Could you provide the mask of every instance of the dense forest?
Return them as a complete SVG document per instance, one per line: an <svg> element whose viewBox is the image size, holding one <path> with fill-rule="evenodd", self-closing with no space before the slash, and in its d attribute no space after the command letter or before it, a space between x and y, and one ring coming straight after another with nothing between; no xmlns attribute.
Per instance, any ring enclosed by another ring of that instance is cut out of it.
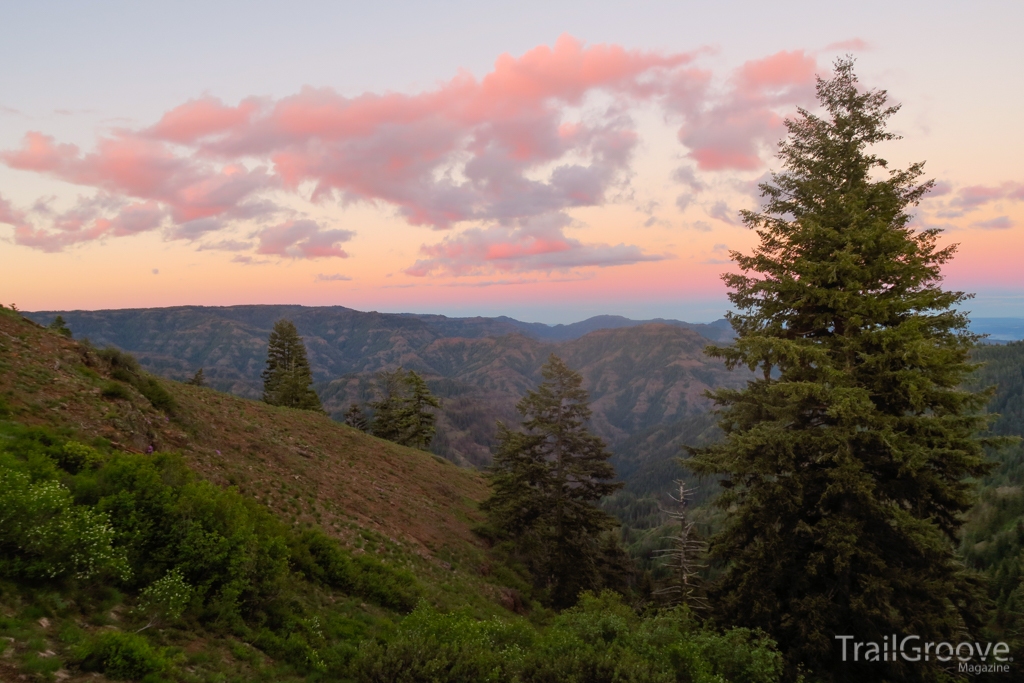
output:
<svg viewBox="0 0 1024 683"><path fill-rule="evenodd" d="M1024 643L1024 512L1024 443L1019 440L1024 434L1024 341L1002 345L980 346L972 356L982 365L971 378L974 387L995 389L988 409L998 416L991 425L991 432L1001 436L1017 437L1017 442L989 451L997 466L983 481L977 505L969 514L963 537L962 553L968 566L983 571L988 577L988 592L995 605L994 629L1019 644Z"/></svg>

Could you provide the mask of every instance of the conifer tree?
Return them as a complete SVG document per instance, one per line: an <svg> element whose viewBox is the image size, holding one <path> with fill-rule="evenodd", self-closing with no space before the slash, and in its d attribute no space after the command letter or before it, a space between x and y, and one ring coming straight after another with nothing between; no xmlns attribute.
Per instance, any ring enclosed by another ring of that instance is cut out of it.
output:
<svg viewBox="0 0 1024 683"><path fill-rule="evenodd" d="M432 395L426 383L420 375L413 371L409 371L402 380L405 386L405 395L399 418L402 433L400 442L404 445L423 450L428 449L436 431L435 423L437 415L430 409L440 409L440 403L437 398Z"/></svg>
<svg viewBox="0 0 1024 683"><path fill-rule="evenodd" d="M203 368L199 368L190 380L187 381L187 384L197 386L205 386L205 380Z"/></svg>
<svg viewBox="0 0 1024 683"><path fill-rule="evenodd" d="M517 557L529 567L537 584L548 591L551 603L557 607L572 606L581 591L601 586L600 566L604 555L615 552L602 549L602 533L615 525L614 519L595 505L599 500L620 487L622 483L611 483L615 473L608 461L610 455L601 439L588 431L587 424L591 413L581 377L553 354L542 368L543 382L520 401L516 408L524 418L522 431L514 431L499 422L498 444L491 471L492 495L483 505L492 526L512 543Z"/></svg>
<svg viewBox="0 0 1024 683"><path fill-rule="evenodd" d="M345 414L345 424L364 432L369 431L369 423L363 410L359 403L353 402Z"/></svg>
<svg viewBox="0 0 1024 683"><path fill-rule="evenodd" d="M267 365L262 374L264 382L263 400L270 404L323 412L319 397L311 387L312 376L304 345L293 323L285 318L276 322L268 340L268 352Z"/></svg>
<svg viewBox="0 0 1024 683"><path fill-rule="evenodd" d="M61 315L57 315L48 327L50 329L68 338L72 337L72 332Z"/></svg>
<svg viewBox="0 0 1024 683"><path fill-rule="evenodd" d="M920 636L922 642L959 641L977 633L978 600L972 579L953 554L963 513L972 503L972 488L966 480L988 471L978 433L986 424L984 395L959 388L972 367L967 356L977 337L967 331L967 317L953 308L969 295L941 289L940 267L954 255L955 246L939 247L937 228L913 229L909 211L933 185L921 180L923 163L895 170L868 149L873 144L898 139L885 126L898 107L888 105L885 91L858 89L851 59L836 61L834 77L816 84L823 117L800 109L778 151L785 169L760 186L766 202L760 212L742 212L745 225L757 231L761 241L752 254L731 253L742 273L724 275L736 312L728 316L738 337L732 346L708 349L730 368L745 366L758 373L745 389L714 391L726 437L721 444L694 450L688 465L699 473L722 475L724 491L717 504L728 511L724 530L712 540L711 555L726 566L710 600L723 622L764 629L786 654L791 678L801 666L826 681L939 680L938 662L842 662L839 634L879 643L895 634Z"/></svg>
<svg viewBox="0 0 1024 683"><path fill-rule="evenodd" d="M410 447L427 450L436 432L435 424L436 416L432 409L440 408L440 402L431 393L425 381L415 371L405 371L400 367L393 371L382 371L378 373L378 399L369 405L375 410L370 430L373 435Z"/></svg>
<svg viewBox="0 0 1024 683"><path fill-rule="evenodd" d="M370 427L370 434L389 441L398 442L402 435L401 415L402 409L405 371L400 367L391 371L383 370L377 373L377 399L369 404L373 411L373 418Z"/></svg>

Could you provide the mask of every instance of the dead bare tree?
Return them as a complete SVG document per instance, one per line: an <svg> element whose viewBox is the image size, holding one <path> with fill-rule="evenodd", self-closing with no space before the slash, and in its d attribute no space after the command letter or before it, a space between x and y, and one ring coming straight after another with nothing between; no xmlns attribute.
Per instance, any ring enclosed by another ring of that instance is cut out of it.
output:
<svg viewBox="0 0 1024 683"><path fill-rule="evenodd" d="M693 610L706 610L709 606L700 588L701 578L699 572L707 566L701 562L707 552L707 544L696 536L693 522L688 519L686 508L689 496L697 489L687 488L683 480L675 480L678 487L678 496L668 494L675 503L676 510L662 510L674 521L678 523L678 533L665 537L672 542L672 547L655 551L656 557L671 569L671 575L664 586L654 591L654 595L662 596L671 605L685 604Z"/></svg>

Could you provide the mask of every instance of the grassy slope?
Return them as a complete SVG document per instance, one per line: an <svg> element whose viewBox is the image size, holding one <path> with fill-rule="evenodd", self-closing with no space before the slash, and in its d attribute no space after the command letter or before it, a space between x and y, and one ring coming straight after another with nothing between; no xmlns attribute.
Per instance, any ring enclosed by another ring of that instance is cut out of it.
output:
<svg viewBox="0 0 1024 683"><path fill-rule="evenodd" d="M444 608L468 605L479 615L501 613L509 594L491 568L482 544L470 531L480 518L477 507L488 491L481 474L457 467L436 456L384 442L313 413L274 407L203 388L160 380L178 405L170 416L156 409L129 386L130 399L104 398L101 388L109 383L93 352L5 309L0 312L0 397L15 422L69 430L81 441L102 437L124 451L178 451L200 476L258 500L284 520L298 525L316 523L355 553L372 552L388 563L412 570L424 585L427 599Z"/></svg>

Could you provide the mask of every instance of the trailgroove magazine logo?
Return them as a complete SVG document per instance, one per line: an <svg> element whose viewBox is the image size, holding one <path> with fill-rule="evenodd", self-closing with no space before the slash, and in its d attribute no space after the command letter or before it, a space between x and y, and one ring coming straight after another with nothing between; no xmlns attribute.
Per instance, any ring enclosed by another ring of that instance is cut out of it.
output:
<svg viewBox="0 0 1024 683"><path fill-rule="evenodd" d="M834 638L842 642L842 662L895 662L900 660L908 662L933 661L944 662L957 661L959 671L969 673L1001 673L1010 671L1009 663L1014 661L1006 642L991 643L963 642L954 645L948 642L923 642L919 636L908 635L899 640L894 633L880 643L871 641L855 641L853 635L838 635Z"/></svg>

